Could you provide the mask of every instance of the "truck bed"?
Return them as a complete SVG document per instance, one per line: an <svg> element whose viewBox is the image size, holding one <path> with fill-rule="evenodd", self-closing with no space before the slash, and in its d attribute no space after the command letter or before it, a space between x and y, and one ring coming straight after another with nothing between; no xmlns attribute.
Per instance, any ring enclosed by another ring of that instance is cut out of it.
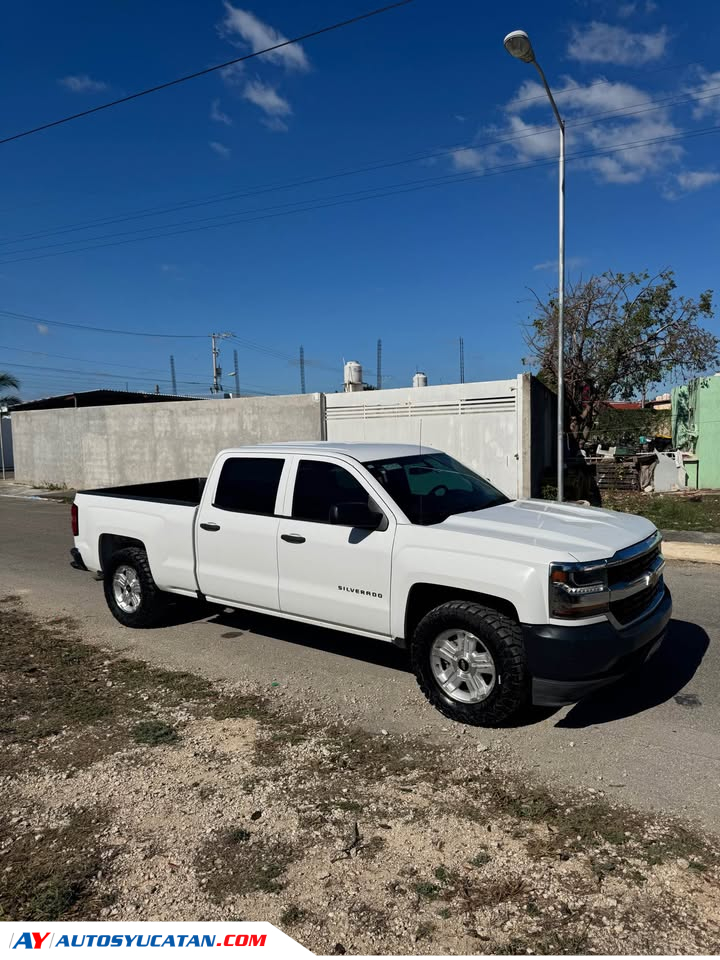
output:
<svg viewBox="0 0 720 960"><path fill-rule="evenodd" d="M131 500L147 501L196 507L199 505L207 477L197 477L175 480L136 484L79 491L88 495L119 498Z"/></svg>

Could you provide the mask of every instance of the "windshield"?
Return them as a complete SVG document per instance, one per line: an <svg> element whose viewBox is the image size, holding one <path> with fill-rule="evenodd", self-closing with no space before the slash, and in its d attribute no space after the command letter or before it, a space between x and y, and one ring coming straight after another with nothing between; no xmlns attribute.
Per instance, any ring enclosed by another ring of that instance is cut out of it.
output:
<svg viewBox="0 0 720 960"><path fill-rule="evenodd" d="M451 515L475 511L510 502L509 498L471 470L445 453L414 455L367 462L364 467L377 479L407 516L413 524L429 525L441 522Z"/></svg>

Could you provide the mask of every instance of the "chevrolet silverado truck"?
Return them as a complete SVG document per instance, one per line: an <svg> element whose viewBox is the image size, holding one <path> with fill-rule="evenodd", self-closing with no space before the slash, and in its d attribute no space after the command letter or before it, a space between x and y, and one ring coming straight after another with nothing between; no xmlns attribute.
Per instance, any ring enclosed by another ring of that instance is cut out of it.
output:
<svg viewBox="0 0 720 960"><path fill-rule="evenodd" d="M594 508L536 500L512 500L468 468L436 449L411 445L319 442L275 444L224 450L214 460L209 476L78 492L72 508L72 564L103 581L106 601L115 619L129 628L160 626L175 595L286 618L408 648L411 664L424 695L439 711L462 723L490 726L505 724L532 702L553 707L573 702L640 667L661 645L671 614L671 596L664 582L660 534L648 519Z"/></svg>

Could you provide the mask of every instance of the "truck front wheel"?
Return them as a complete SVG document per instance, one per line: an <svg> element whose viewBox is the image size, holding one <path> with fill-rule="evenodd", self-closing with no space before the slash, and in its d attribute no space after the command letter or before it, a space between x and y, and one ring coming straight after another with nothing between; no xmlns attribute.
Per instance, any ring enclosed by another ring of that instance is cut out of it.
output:
<svg viewBox="0 0 720 960"><path fill-rule="evenodd" d="M117 552L113 555L104 574L104 591L107 604L114 617L125 626L135 628L145 628L159 625L166 617L168 605L168 595L159 590L153 579L145 550L135 547L128 547Z"/></svg>
<svg viewBox="0 0 720 960"><path fill-rule="evenodd" d="M432 610L419 622L410 646L412 665L421 689L430 703L451 719L467 724L490 727L502 725L520 712L529 701L530 683L521 631L517 622L495 610L470 601L450 601Z"/></svg>

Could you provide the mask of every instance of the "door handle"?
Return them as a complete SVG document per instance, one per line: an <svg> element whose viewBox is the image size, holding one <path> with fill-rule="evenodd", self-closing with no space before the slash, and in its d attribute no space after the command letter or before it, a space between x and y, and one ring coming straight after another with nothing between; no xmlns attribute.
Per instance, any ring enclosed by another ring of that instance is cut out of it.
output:
<svg viewBox="0 0 720 960"><path fill-rule="evenodd" d="M281 534L281 539L286 542L296 544L301 544L305 542L306 538L302 536L298 535L290 534Z"/></svg>
<svg viewBox="0 0 720 960"><path fill-rule="evenodd" d="M204 522L200 524L201 529L212 532L220 531L220 525L216 523L212 522Z"/></svg>

